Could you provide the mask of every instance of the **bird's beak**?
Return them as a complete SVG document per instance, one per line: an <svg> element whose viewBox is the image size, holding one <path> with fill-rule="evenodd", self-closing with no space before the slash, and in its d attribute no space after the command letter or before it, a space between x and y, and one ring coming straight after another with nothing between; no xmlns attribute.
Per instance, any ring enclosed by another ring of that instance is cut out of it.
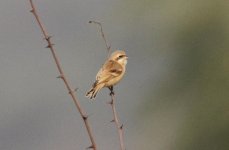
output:
<svg viewBox="0 0 229 150"><path fill-rule="evenodd" d="M124 56L127 58L128 60L128 56Z"/></svg>

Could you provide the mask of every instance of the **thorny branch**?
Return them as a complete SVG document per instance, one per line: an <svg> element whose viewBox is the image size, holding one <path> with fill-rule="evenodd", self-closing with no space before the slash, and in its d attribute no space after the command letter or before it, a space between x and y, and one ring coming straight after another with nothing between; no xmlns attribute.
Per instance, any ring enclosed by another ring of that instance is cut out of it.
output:
<svg viewBox="0 0 229 150"><path fill-rule="evenodd" d="M123 125L124 124L120 124L120 121L119 121L115 105L115 94L113 88L113 86L109 88L110 90L111 101L108 103L111 105L114 118L111 122L114 122L117 128L119 136L120 146L121 150L125 150L124 141Z"/></svg>
<svg viewBox="0 0 229 150"><path fill-rule="evenodd" d="M120 124L120 123L117 113L115 103L115 94L113 88L113 86L109 87L110 91L111 101L108 103L111 105L114 119L110 122L114 122L116 126L118 131L119 137L120 146L121 150L125 150L124 139L123 124ZM100 26L100 30L101 34L106 46L108 54L108 58L109 57L111 46L108 46L107 41L105 35L103 31L102 24L100 22L94 21L89 21L89 23L94 23Z"/></svg>
<svg viewBox="0 0 229 150"><path fill-rule="evenodd" d="M35 17L36 20L44 36L44 37L48 44L47 47L48 48L50 49L55 62L58 70L60 74L58 77L58 78L62 79L71 97L83 120L89 137L92 145L87 148L90 149L96 150L96 144L94 138L92 134L92 131L88 121L88 117L83 109L80 104L78 99L75 94L75 90L72 90L68 81L61 67L60 62L56 54L56 52L51 41L51 36L48 35L47 31L46 31L44 26L41 21L36 10L35 5L34 5L32 0L30 0L30 4L32 9L31 10L31 11Z"/></svg>

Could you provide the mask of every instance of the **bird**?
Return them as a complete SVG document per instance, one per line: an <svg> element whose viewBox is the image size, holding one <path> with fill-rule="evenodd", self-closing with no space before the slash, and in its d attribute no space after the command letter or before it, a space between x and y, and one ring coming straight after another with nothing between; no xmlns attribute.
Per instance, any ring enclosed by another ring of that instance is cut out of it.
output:
<svg viewBox="0 0 229 150"><path fill-rule="evenodd" d="M101 68L98 72L96 76L96 79L90 90L86 93L86 97L90 98L91 99L95 99L95 98L97 94L102 88L107 87L113 92L113 86L117 84L123 77L125 73L126 69L127 60L128 58L124 50L115 50L105 62Z"/></svg>

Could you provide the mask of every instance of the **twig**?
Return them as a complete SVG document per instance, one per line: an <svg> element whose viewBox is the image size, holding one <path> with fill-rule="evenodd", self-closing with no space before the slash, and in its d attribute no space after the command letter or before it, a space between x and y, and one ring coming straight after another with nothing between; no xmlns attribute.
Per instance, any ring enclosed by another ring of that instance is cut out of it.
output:
<svg viewBox="0 0 229 150"><path fill-rule="evenodd" d="M111 105L114 118L115 119L110 122L114 122L117 128L119 136L120 146L121 150L125 150L124 141L123 124L120 124L117 113L115 105L115 94L113 88L113 86L112 86L109 88L110 90L111 101L108 103Z"/></svg>
<svg viewBox="0 0 229 150"><path fill-rule="evenodd" d="M103 31L102 24L100 22L96 21L89 21L89 23L93 23L99 25L100 29L100 32L105 44L107 50L108 56L107 57L109 58L111 46L109 45L108 45L105 35Z"/></svg>
<svg viewBox="0 0 229 150"><path fill-rule="evenodd" d="M115 105L115 99L113 87L112 85L110 88L109 86L110 91L111 101L108 103L112 106L112 110L114 118L111 122L114 122L117 128L119 136L120 146L121 150L125 150L124 141L123 125L123 124L121 125L119 121ZM108 56L109 58L111 47L112 46L108 46L107 41L105 35L103 31L102 24L100 22L94 21L89 21L89 23L94 23L100 26L100 31L103 39L105 43L108 54Z"/></svg>
<svg viewBox="0 0 229 150"><path fill-rule="evenodd" d="M32 0L30 0L31 8L32 8L31 11L35 17L36 20L44 36L44 37L48 44L47 48L49 48L50 49L55 62L58 70L60 74L60 75L57 77L62 79L69 93L73 100L75 105L79 112L83 120L89 137L92 145L87 148L90 149L96 150L96 144L94 138L92 134L92 131L88 121L88 117L83 109L80 104L78 99L75 95L75 90L72 90L68 81L61 67L60 62L56 54L56 52L51 41L51 36L49 36L47 32L44 27L44 26L41 21L36 10L35 5L34 5Z"/></svg>

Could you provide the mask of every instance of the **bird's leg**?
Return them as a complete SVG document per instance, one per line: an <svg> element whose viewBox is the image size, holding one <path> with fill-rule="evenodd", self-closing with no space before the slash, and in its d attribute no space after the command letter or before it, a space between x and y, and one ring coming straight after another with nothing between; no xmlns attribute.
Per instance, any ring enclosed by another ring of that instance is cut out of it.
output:
<svg viewBox="0 0 229 150"><path fill-rule="evenodd" d="M115 94L114 93L113 86L109 86L111 87L108 87L110 91L110 94L111 96Z"/></svg>

